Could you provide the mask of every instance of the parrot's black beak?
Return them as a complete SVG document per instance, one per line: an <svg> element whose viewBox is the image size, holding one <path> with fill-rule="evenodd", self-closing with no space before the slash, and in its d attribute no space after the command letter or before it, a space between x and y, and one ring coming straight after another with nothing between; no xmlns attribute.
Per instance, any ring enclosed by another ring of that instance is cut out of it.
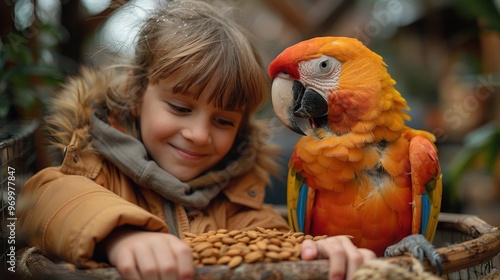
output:
<svg viewBox="0 0 500 280"><path fill-rule="evenodd" d="M305 88L303 84L298 81L277 76L273 81L272 86L272 102L275 113L284 125L293 131L299 134L306 135L298 126L295 117L309 119L313 119L324 117L328 111L328 105L326 100L317 92L313 89L309 88Z"/></svg>

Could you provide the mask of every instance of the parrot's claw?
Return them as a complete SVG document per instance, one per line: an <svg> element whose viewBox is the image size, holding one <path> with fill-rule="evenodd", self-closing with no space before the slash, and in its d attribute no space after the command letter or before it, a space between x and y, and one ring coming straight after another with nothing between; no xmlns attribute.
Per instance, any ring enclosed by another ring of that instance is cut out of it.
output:
<svg viewBox="0 0 500 280"><path fill-rule="evenodd" d="M396 256L401 255L406 252L410 252L413 256L418 258L422 262L425 258L429 261L431 265L437 268L440 276L442 272L442 263L441 258L434 247L423 235L419 234L414 234L404 238L399 242L395 244L388 247L385 252L385 257L392 257Z"/></svg>

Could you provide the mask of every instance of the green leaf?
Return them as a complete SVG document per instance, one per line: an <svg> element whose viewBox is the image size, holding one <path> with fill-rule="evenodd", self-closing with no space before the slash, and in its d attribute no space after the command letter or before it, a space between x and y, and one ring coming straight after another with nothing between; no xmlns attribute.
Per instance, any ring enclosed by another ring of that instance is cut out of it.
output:
<svg viewBox="0 0 500 280"><path fill-rule="evenodd" d="M471 16L484 19L486 22L487 28L495 30L500 33L500 13L499 8L495 5L494 0L478 0L480 1L472 0L461 0L458 2L458 6L462 11L462 12Z"/></svg>
<svg viewBox="0 0 500 280"><path fill-rule="evenodd" d="M464 139L464 147L457 153L449 167L449 174L451 183L453 187L456 187L461 176L470 165L472 161L480 155L486 155L487 162L486 163L490 172L493 171L495 161L500 152L500 148L497 144L500 139L500 128L494 123L488 123L468 134Z"/></svg>
<svg viewBox="0 0 500 280"><path fill-rule="evenodd" d="M30 65L28 66L24 65L19 66L14 66L0 78L4 81L10 81L17 86L21 87L26 86L31 86L31 82L28 79L33 76L37 76L45 78L49 78L54 80L63 81L64 77L61 72L56 69L52 67L40 65Z"/></svg>

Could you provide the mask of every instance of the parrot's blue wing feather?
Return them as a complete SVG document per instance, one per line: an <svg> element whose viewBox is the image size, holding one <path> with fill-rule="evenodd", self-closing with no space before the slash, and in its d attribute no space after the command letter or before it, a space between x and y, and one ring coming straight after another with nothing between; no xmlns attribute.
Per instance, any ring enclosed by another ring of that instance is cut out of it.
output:
<svg viewBox="0 0 500 280"><path fill-rule="evenodd" d="M304 184L302 184L299 191L299 195L297 205L296 213L298 221L299 229L299 231L304 232L305 219L306 215L307 208L308 194L308 190L309 188Z"/></svg>
<svg viewBox="0 0 500 280"><path fill-rule="evenodd" d="M428 196L427 193L424 193L421 198L422 200L422 208L421 210L422 224L420 233L423 235L425 234L427 227L428 226L431 213L431 208L432 206Z"/></svg>

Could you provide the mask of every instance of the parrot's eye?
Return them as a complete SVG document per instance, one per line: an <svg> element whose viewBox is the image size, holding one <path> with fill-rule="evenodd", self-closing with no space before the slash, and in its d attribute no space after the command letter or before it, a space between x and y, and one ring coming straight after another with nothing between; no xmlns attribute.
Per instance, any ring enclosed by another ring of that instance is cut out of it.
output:
<svg viewBox="0 0 500 280"><path fill-rule="evenodd" d="M334 59L331 58L326 56L321 56L323 57L318 58L316 62L316 70L318 74L326 75L330 75L333 71L335 71L336 64Z"/></svg>
<svg viewBox="0 0 500 280"><path fill-rule="evenodd" d="M319 66L322 71L328 71L331 67L332 64L331 63L329 60L323 60L325 61L321 61Z"/></svg>
<svg viewBox="0 0 500 280"><path fill-rule="evenodd" d="M323 56L311 60L299 62L299 71L301 77L308 77L306 76L314 77L314 79L318 79L331 78L339 75L341 63L334 58L325 55L321 55Z"/></svg>

